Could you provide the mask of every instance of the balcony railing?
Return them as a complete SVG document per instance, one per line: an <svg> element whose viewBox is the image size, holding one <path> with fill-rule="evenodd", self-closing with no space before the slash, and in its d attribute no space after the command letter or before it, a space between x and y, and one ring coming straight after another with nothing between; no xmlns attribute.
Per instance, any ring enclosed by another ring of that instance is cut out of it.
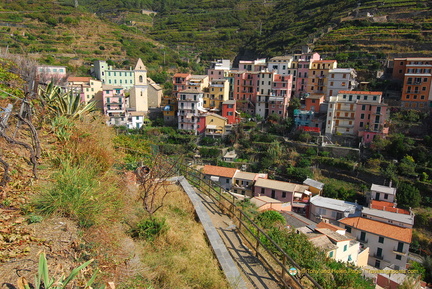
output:
<svg viewBox="0 0 432 289"><path fill-rule="evenodd" d="M373 256L378 259L383 260L384 258L385 257L381 254L382 255L374 254Z"/></svg>
<svg viewBox="0 0 432 289"><path fill-rule="evenodd" d="M358 238L356 239L361 243L367 244L368 243L368 239L364 239Z"/></svg>
<svg viewBox="0 0 432 289"><path fill-rule="evenodd" d="M394 248L393 251L393 253L400 255L406 255L408 250L399 250L398 248Z"/></svg>

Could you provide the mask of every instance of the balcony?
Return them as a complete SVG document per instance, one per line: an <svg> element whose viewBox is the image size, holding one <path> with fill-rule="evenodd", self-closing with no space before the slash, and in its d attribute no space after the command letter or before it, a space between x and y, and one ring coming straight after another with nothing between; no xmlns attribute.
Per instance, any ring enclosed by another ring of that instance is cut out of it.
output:
<svg viewBox="0 0 432 289"><path fill-rule="evenodd" d="M394 253L398 255L404 256L407 255L408 251L409 250L398 250L398 248L394 248L393 250L393 254Z"/></svg>
<svg viewBox="0 0 432 289"><path fill-rule="evenodd" d="M334 116L334 119L347 119L354 120L354 118L350 116Z"/></svg>
<svg viewBox="0 0 432 289"><path fill-rule="evenodd" d="M367 244L368 243L368 239L365 239L357 238L357 241L361 242L359 243Z"/></svg>
<svg viewBox="0 0 432 289"><path fill-rule="evenodd" d="M383 260L384 258L385 257L381 254L382 255L377 255L376 253L372 256L378 259Z"/></svg>

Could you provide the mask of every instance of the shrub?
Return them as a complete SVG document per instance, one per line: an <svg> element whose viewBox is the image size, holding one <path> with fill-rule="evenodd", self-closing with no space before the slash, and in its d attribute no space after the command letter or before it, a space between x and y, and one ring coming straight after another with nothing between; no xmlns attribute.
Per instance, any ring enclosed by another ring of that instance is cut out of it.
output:
<svg viewBox="0 0 432 289"><path fill-rule="evenodd" d="M135 238L146 239L144 240L152 241L159 235L167 229L167 226L164 219L148 218L150 219L143 219L132 228L129 231L132 237Z"/></svg>
<svg viewBox="0 0 432 289"><path fill-rule="evenodd" d="M284 225L286 222L285 218L279 213L280 212L270 210L260 213L257 217L258 224L262 227L267 228L273 226Z"/></svg>

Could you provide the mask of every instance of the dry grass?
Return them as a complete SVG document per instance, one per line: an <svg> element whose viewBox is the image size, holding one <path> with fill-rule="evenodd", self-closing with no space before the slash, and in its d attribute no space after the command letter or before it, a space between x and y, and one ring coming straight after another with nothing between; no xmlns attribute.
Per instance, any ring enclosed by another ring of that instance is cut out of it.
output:
<svg viewBox="0 0 432 289"><path fill-rule="evenodd" d="M148 267L148 270L142 273L146 281L151 283L156 288L228 288L228 285L210 248L204 235L204 230L201 224L195 220L195 213L192 205L183 191L178 186L171 186L171 191L166 200L165 205L161 210L157 212L155 217L165 218L168 229L165 233L157 238L152 242L147 242L143 241L141 254L143 263Z"/></svg>

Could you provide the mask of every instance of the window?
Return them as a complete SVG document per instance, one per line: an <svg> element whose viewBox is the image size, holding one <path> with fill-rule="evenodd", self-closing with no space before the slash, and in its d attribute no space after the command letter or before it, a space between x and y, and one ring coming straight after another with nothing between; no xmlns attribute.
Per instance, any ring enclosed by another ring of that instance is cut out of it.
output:
<svg viewBox="0 0 432 289"><path fill-rule="evenodd" d="M282 198L286 198L286 192L282 192Z"/></svg>
<svg viewBox="0 0 432 289"><path fill-rule="evenodd" d="M376 256L378 257L382 257L382 248L377 247L379 248L377 248Z"/></svg>
<svg viewBox="0 0 432 289"><path fill-rule="evenodd" d="M361 232L360 237L360 241L366 241L366 232Z"/></svg>
<svg viewBox="0 0 432 289"><path fill-rule="evenodd" d="M346 232L351 233L351 230L352 228L348 226L345 226Z"/></svg>
<svg viewBox="0 0 432 289"><path fill-rule="evenodd" d="M402 258L402 256L400 255L396 255L396 259L399 260L403 259Z"/></svg>
<svg viewBox="0 0 432 289"><path fill-rule="evenodd" d="M335 252L331 251L329 253L329 257L332 258L333 257L333 253Z"/></svg>
<svg viewBox="0 0 432 289"><path fill-rule="evenodd" d="M226 183L228 184L229 183L229 179L226 179Z"/></svg>
<svg viewBox="0 0 432 289"><path fill-rule="evenodd" d="M275 198L275 190L272 190L271 193L271 198Z"/></svg>
<svg viewBox="0 0 432 289"><path fill-rule="evenodd" d="M378 242L380 243L384 243L384 237L380 236L379 237Z"/></svg>
<svg viewBox="0 0 432 289"><path fill-rule="evenodd" d="M344 245L343 251L345 251L343 252L347 251L348 245Z"/></svg>

